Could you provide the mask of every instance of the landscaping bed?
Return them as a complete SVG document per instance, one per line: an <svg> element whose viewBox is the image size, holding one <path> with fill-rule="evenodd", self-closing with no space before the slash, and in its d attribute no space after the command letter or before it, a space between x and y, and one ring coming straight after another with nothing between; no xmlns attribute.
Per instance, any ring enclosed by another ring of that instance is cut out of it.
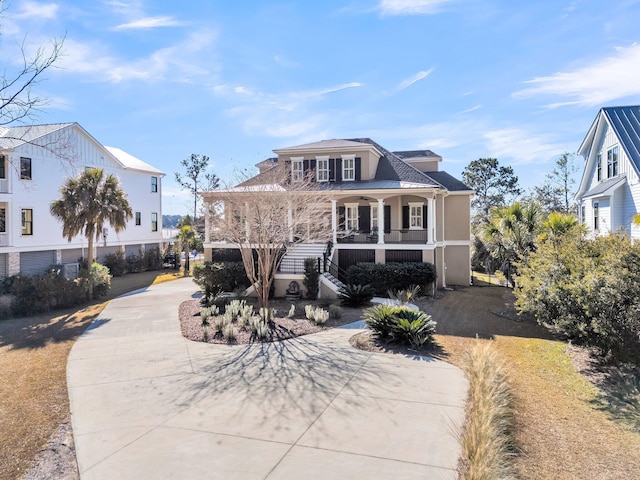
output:
<svg viewBox="0 0 640 480"><path fill-rule="evenodd" d="M340 318L329 318L324 324L319 325L307 319L305 313L304 305L313 305L314 307L327 309L329 305L326 301L311 301L299 300L291 301L284 299L275 299L270 301L269 308L275 310L276 314L271 318L272 324L267 337L260 341L279 341L295 337L314 333L355 322L361 319L362 309L358 308L340 307ZM221 332L216 332L214 326L209 326L206 341L201 314L203 307L198 299L192 299L182 303L179 308L180 325L183 336L193 341L222 344L247 344L257 340L248 326L242 327L234 321L234 338L230 339ZM245 301L252 306L255 312L260 311L255 299L250 298ZM295 313L293 317L288 316L291 305L295 305Z"/></svg>

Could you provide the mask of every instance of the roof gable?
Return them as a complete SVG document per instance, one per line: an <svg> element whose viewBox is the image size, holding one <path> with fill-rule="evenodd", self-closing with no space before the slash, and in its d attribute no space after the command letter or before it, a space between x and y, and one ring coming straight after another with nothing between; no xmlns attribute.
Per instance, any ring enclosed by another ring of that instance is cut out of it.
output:
<svg viewBox="0 0 640 480"><path fill-rule="evenodd" d="M58 123L56 124L49 124L25 126L3 127L0 131L0 148L7 149L12 149L28 143L34 142L38 139L73 125L75 123Z"/></svg>
<svg viewBox="0 0 640 480"><path fill-rule="evenodd" d="M106 146L104 148L120 162L124 168L159 174L164 176L163 172L132 155L118 148Z"/></svg>

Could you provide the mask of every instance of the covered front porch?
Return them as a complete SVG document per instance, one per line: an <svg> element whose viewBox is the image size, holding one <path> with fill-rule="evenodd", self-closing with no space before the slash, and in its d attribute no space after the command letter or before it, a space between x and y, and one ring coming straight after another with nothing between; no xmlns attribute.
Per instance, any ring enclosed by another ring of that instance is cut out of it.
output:
<svg viewBox="0 0 640 480"><path fill-rule="evenodd" d="M436 201L434 195L403 194L392 196L358 195L344 196L338 199L331 199L331 219L332 239L333 243L338 245L343 244L374 244L378 245L393 244L433 245L436 241L436 227L435 216Z"/></svg>

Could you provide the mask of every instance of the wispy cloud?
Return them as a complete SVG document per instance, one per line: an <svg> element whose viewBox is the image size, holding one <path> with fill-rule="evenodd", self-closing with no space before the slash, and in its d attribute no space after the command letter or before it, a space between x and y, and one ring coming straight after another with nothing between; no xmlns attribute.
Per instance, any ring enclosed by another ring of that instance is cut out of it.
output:
<svg viewBox="0 0 640 480"><path fill-rule="evenodd" d="M147 17L118 25L112 29L117 31L126 30L131 30L150 29L162 27L171 27L184 25L184 22L181 22L170 16L158 16L154 17Z"/></svg>
<svg viewBox="0 0 640 480"><path fill-rule="evenodd" d="M565 97L563 101L548 104L549 109L567 105L577 105L592 106L601 105L611 101L633 95L640 95L640 82L638 82L638 65L640 65L640 45L634 43L630 47L618 47L613 55L600 59L588 65L564 72L558 72L549 76L537 77L525 82L531 86L513 94L513 98L526 98L545 95Z"/></svg>
<svg viewBox="0 0 640 480"><path fill-rule="evenodd" d="M459 114L464 114L473 112L482 108L483 108L483 104L479 104L459 112Z"/></svg>
<svg viewBox="0 0 640 480"><path fill-rule="evenodd" d="M59 5L55 3L41 3L27 0L21 3L21 8L13 17L17 19L31 18L50 19L55 19L59 8Z"/></svg>
<svg viewBox="0 0 640 480"><path fill-rule="evenodd" d="M549 135L539 134L520 128L503 128L488 131L483 135L490 155L499 159L506 158L513 159L512 164L530 164L536 162L547 162L552 160L556 156L565 151L571 150L570 146L555 142Z"/></svg>
<svg viewBox="0 0 640 480"><path fill-rule="evenodd" d="M405 89L409 87L419 81L424 79L432 73L434 69L432 68L425 71L421 71L414 75L404 80L397 86L397 90L400 91Z"/></svg>
<svg viewBox="0 0 640 480"><path fill-rule="evenodd" d="M430 15L440 12L445 5L451 3L456 0L381 0L379 4L378 9L383 16L402 15Z"/></svg>
<svg viewBox="0 0 640 480"><path fill-rule="evenodd" d="M234 105L226 110L227 115L240 120L245 131L254 135L262 135L278 138L294 138L300 141L317 139L329 134L328 125L336 124L337 118L334 113L323 111L319 106L327 95L364 86L358 82L350 82L329 87L280 93L267 93L244 86L232 86L224 84L217 85L212 88L212 92L217 96L227 100Z"/></svg>
<svg viewBox="0 0 640 480"><path fill-rule="evenodd" d="M67 53L61 60L60 66L69 72L88 74L96 81L104 81L114 83L135 80L189 82L191 76L205 76L209 74L207 69L202 63L201 52L213 44L216 36L212 31L195 31L182 41L170 46L157 50L147 57L127 61L110 53L108 48L96 42L88 43L77 42L72 39L67 39L65 45Z"/></svg>

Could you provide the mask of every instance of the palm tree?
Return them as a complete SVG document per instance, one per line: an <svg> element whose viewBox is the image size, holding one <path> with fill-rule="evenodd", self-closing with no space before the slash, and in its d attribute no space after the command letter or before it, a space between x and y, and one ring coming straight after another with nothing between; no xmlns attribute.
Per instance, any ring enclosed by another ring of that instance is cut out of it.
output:
<svg viewBox="0 0 640 480"><path fill-rule="evenodd" d="M191 225L183 225L180 229L178 236L182 247L182 249L185 253L185 261L184 276L189 276L190 268L190 260L189 253L190 247L192 243L195 238L195 231Z"/></svg>
<svg viewBox="0 0 640 480"><path fill-rule="evenodd" d="M516 271L516 265L527 258L529 254L535 250L535 238L540 226L540 208L536 203L524 204L516 202L509 206L493 209L488 222L484 227L483 238L486 247L493 258L502 264L501 270L512 284L512 276Z"/></svg>
<svg viewBox="0 0 640 480"><path fill-rule="evenodd" d="M63 234L70 242L75 236L82 234L88 239L88 267L90 270L94 260L94 240L98 240L102 234L104 225L107 223L118 233L126 228L127 221L131 219L133 215L125 193L120 187L117 177L111 174L105 177L103 170L98 168L86 169L78 178L69 178L60 188L61 198L53 202L50 207L51 214L63 222ZM93 284L89 275L88 289L89 297L93 298Z"/></svg>

